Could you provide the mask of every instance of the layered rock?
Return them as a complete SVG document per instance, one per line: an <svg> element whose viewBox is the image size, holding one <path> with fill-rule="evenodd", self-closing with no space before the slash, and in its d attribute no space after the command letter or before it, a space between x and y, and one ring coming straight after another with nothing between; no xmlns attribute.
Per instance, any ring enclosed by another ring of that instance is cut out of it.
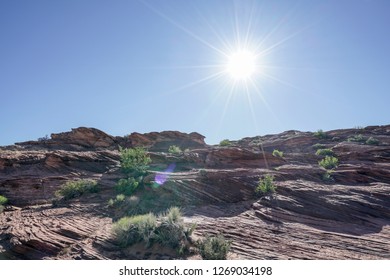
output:
<svg viewBox="0 0 390 280"><path fill-rule="evenodd" d="M208 234L222 233L233 242L229 258L240 259L390 259L390 126L375 126L361 129L346 129L326 132L326 137L319 138L310 132L289 131L280 134L234 140L229 147L207 146L204 142L204 137L196 133L187 134L176 132L148 133L144 134L134 133L126 137L113 137L97 130L81 128L55 136L50 140L26 142L10 147L0 148L0 194L8 197L11 203L0 216L0 258L33 259L142 259L149 258L164 259L175 257L160 250L153 253L141 248L121 251L113 241L111 231L113 214L107 206L107 201L116 195L112 188L120 177L118 144L125 147L146 146L152 159L151 172L145 182L153 183L156 174L174 163L175 169L166 173L167 182L157 188L148 187L136 194L141 201L154 194L150 202L151 212L173 200L181 205L188 223L197 223L195 239ZM67 181L81 178L90 178L98 181L102 191L97 194L90 194L56 207L48 204L61 184ZM323 157L315 155L315 144L332 149L340 164L330 174L331 178L325 179L326 170L317 164ZM274 175L277 192L272 196L256 197L255 190L258 180L266 174ZM352 142L347 139L357 135L362 136L365 140L372 136L378 141L374 146L363 142ZM189 150L178 154L170 154L166 151L173 144ZM271 155L274 148L284 152L283 158Z"/></svg>

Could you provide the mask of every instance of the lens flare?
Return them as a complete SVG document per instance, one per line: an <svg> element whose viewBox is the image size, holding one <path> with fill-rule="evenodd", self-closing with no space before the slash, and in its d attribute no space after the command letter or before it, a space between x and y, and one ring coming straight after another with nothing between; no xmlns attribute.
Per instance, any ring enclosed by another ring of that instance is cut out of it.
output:
<svg viewBox="0 0 390 280"><path fill-rule="evenodd" d="M173 163L169 165L167 169L160 173L157 173L155 177L155 183L159 185L160 186L164 184L168 179L170 175L174 170L177 164Z"/></svg>

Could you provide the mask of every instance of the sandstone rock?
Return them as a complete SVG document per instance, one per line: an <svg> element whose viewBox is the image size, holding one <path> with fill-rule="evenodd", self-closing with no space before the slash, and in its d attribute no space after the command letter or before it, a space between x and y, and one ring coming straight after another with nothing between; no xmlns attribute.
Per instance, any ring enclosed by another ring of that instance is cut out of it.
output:
<svg viewBox="0 0 390 280"><path fill-rule="evenodd" d="M279 134L247 138L234 142L229 147L207 146L204 142L204 137L195 133L188 134L173 131L141 134L134 133L127 137L112 137L96 129L79 128L66 133L55 134L50 140L24 142L14 146L0 147L0 194L8 197L12 207L8 206L0 216L0 259L172 259L174 255L135 248L120 250L112 239L111 231L112 219L117 218L107 206L107 201L115 196L114 185L124 175L120 173L118 145L126 147L146 146L152 159L151 172L146 178L147 186L138 193L137 201L147 200L149 211L159 211L172 201L181 205L187 223L197 223L194 239L202 238L206 234L222 233L233 242L229 258L240 259L390 259L390 126L374 126L361 129L345 129L325 132L329 136L321 140L309 132L289 131ZM54 207L48 203L60 185L67 181L83 178L96 179L103 189L100 193L87 195ZM315 155L316 150L312 146L318 143L332 149L339 161L339 166L330 172L331 180L324 180L326 170L317 164L323 157ZM277 188L276 194L259 197L254 194L259 178L266 174L273 174ZM380 141L375 145L346 141L349 137L360 134L365 138L374 137ZM173 163L175 168L166 172L166 183L156 185L156 175L166 170ZM189 150L180 154L170 154L166 151L173 144ZM283 158L271 155L274 148L284 152ZM189 256L194 259L200 256Z"/></svg>
<svg viewBox="0 0 390 280"><path fill-rule="evenodd" d="M126 137L124 137L128 144L128 145L132 147L139 146L148 148L148 150L153 151L167 152L170 146L175 145L181 148L183 151L188 148L199 148L207 146L204 141L205 137L195 132L189 133L189 134L176 131L164 131L159 133L158 132L154 132L142 134L138 133L133 133Z"/></svg>

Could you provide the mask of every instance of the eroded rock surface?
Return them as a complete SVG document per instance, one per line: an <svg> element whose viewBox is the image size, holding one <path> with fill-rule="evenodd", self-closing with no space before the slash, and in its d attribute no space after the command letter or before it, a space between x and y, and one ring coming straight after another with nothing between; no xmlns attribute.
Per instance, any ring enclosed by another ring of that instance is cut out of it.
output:
<svg viewBox="0 0 390 280"><path fill-rule="evenodd" d="M152 252L140 247L121 251L113 240L111 234L112 221L115 217L106 202L115 195L113 187L120 177L118 144L125 147L143 146L148 147L152 158L151 173L145 180L153 182L155 173L166 169L168 165L174 163L176 168L172 174L167 174L168 181L158 189L147 188L138 194L139 200L153 192L163 201L169 201L170 196L180 201L187 223L198 223L193 238L201 238L207 234L222 233L233 242L229 258L238 259L390 259L390 126L373 126L362 129L345 129L326 132L327 137L319 138L310 132L288 131L280 134L249 138L231 142L227 147L209 146L204 143L204 137L196 133L167 132L143 134L134 133L124 137L114 137L95 129L79 128L65 133L53 134L51 139L40 141L31 141L0 148L0 194L9 198L10 204L0 215L0 259L167 259L175 257L171 253L160 250ZM51 204L54 193L64 182L82 178L97 179L102 192L87 195L56 206ZM325 170L317 164L323 157L315 155L317 144L333 150L340 163L326 180ZM274 175L277 189L273 196L256 197L254 190L260 177L266 174ZM354 136L367 140L370 136L379 141L371 146L364 141L356 142L347 140ZM187 151L180 154L166 153L170 145L176 145ZM272 156L274 148L284 152L283 157Z"/></svg>

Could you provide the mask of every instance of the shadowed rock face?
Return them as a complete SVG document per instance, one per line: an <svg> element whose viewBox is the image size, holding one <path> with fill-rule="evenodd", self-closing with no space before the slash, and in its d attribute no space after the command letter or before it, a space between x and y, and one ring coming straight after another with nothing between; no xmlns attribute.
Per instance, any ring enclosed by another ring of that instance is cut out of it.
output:
<svg viewBox="0 0 390 280"><path fill-rule="evenodd" d="M125 137L114 137L96 129L88 128L78 128L66 133L52 134L51 139L19 143L13 146L0 147L0 193L9 199L10 204L0 216L0 259L136 259L149 258L160 259L173 258L170 254L161 250L156 253L140 248L120 250L112 239L111 232L113 212L107 206L107 201L116 195L112 187L123 176L120 171L118 146L127 147L142 146L147 148L152 159L151 174L144 179L148 182L153 182L156 170L164 171L169 164L176 163L174 173L167 175L168 181L157 189L147 187L136 194L141 200L152 194L156 195L151 204L152 210L174 197L182 206L186 222L198 224L193 238L200 238L206 234L222 233L233 242L229 258L236 259L390 259L390 126L373 126L362 129L348 129L329 131L324 138L318 138L310 132L289 131L275 135L247 138L231 142L230 147L207 146L202 135L195 133L189 134L171 131L145 134L133 133ZM58 188L67 181L81 178L96 179L101 187L101 193L85 195L68 203L53 207L50 202ZM323 157L315 155L317 144L332 149L339 162L328 180L324 180L325 170L317 164ZM254 190L260 177L266 174L274 174L277 190L274 196L256 197ZM170 154L166 151L172 145L176 145L187 151L180 154ZM284 152L283 157L272 156L274 148ZM370 136L379 141L372 146L365 142ZM356 135L364 142L346 141Z"/></svg>

